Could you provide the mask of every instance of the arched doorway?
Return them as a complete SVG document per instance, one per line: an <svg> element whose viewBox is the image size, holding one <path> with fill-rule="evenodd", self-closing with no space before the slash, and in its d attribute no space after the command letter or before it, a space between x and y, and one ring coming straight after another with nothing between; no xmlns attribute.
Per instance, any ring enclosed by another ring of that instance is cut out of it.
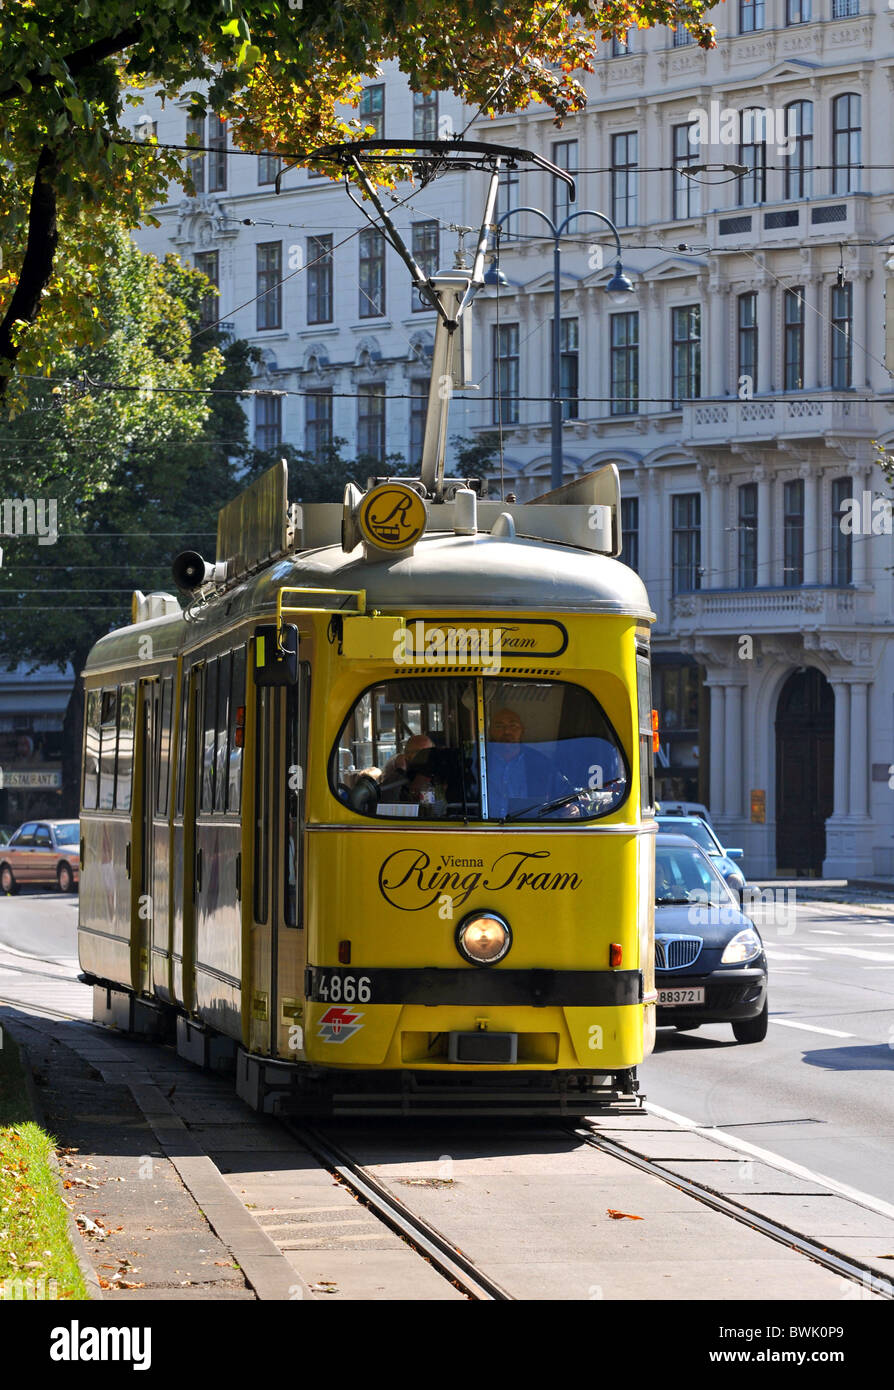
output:
<svg viewBox="0 0 894 1390"><path fill-rule="evenodd" d="M833 813L834 695L830 684L817 668L801 668L788 678L779 695L776 718L776 873L821 876L825 850L825 822Z"/></svg>

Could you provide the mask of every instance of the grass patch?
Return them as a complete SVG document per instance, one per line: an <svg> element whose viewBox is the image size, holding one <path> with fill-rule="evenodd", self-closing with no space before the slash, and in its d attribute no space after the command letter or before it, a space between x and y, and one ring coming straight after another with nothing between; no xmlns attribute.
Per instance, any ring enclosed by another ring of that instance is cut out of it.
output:
<svg viewBox="0 0 894 1390"><path fill-rule="evenodd" d="M0 1233L0 1300L86 1299L88 1295L67 1232L67 1211L60 1197L51 1157L56 1141L34 1121L20 1053L8 1030L0 1030Z"/></svg>

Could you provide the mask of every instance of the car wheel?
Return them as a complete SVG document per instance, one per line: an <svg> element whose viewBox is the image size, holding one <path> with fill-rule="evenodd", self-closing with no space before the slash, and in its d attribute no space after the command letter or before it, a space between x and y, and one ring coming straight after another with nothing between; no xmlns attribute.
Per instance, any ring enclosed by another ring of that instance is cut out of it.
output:
<svg viewBox="0 0 894 1390"><path fill-rule="evenodd" d="M0 871L0 891L8 895L15 895L18 891L18 885L11 869L8 865L4 865Z"/></svg>
<svg viewBox="0 0 894 1390"><path fill-rule="evenodd" d="M751 1019L736 1021L731 1024L736 1041L744 1044L761 1042L766 1038L768 1027L768 1004L766 999L761 1013Z"/></svg>
<svg viewBox="0 0 894 1390"><path fill-rule="evenodd" d="M57 872L57 883L60 892L67 893L71 892L73 887L73 874L69 865L65 863L61 863L58 867Z"/></svg>

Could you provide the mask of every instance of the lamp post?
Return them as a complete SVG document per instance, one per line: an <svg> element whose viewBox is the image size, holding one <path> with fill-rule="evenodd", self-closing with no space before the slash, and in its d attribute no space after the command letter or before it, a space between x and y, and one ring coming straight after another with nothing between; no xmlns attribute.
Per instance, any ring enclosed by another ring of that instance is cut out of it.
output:
<svg viewBox="0 0 894 1390"><path fill-rule="evenodd" d="M570 224L576 219L587 216L595 217L608 226L614 237L616 246L616 262L613 277L605 289L613 303L625 304L635 288L623 269L620 240L617 227L605 214L592 210L581 210L571 213L557 226L553 219L540 209L529 207L511 208L496 221L498 228L512 216L528 213L544 220L550 229L554 244L554 278L553 339L551 388L551 486L554 491L562 485L563 477L562 442L561 356L561 333L560 238ZM500 283L500 273L496 255L484 283Z"/></svg>

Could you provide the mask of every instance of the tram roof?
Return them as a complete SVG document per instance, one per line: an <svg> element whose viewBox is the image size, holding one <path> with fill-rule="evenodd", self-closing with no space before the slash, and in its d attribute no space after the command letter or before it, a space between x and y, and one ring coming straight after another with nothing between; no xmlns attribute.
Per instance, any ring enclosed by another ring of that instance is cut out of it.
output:
<svg viewBox="0 0 894 1390"><path fill-rule="evenodd" d="M189 620L173 614L121 628L100 639L91 651L85 670L92 671L146 659L139 642L152 635L155 659L170 657L248 616L269 617L275 610L278 591L285 586L312 591L290 597L296 607L314 608L313 591L319 589L321 609L339 609L339 592L365 591L367 607L402 614L435 610L576 612L628 615L650 621L654 618L645 587L636 572L615 559L569 546L518 537L463 536L427 532L411 554L399 559L365 559L362 546L347 554L335 544L279 558L255 574L210 596L207 603L193 603Z"/></svg>

